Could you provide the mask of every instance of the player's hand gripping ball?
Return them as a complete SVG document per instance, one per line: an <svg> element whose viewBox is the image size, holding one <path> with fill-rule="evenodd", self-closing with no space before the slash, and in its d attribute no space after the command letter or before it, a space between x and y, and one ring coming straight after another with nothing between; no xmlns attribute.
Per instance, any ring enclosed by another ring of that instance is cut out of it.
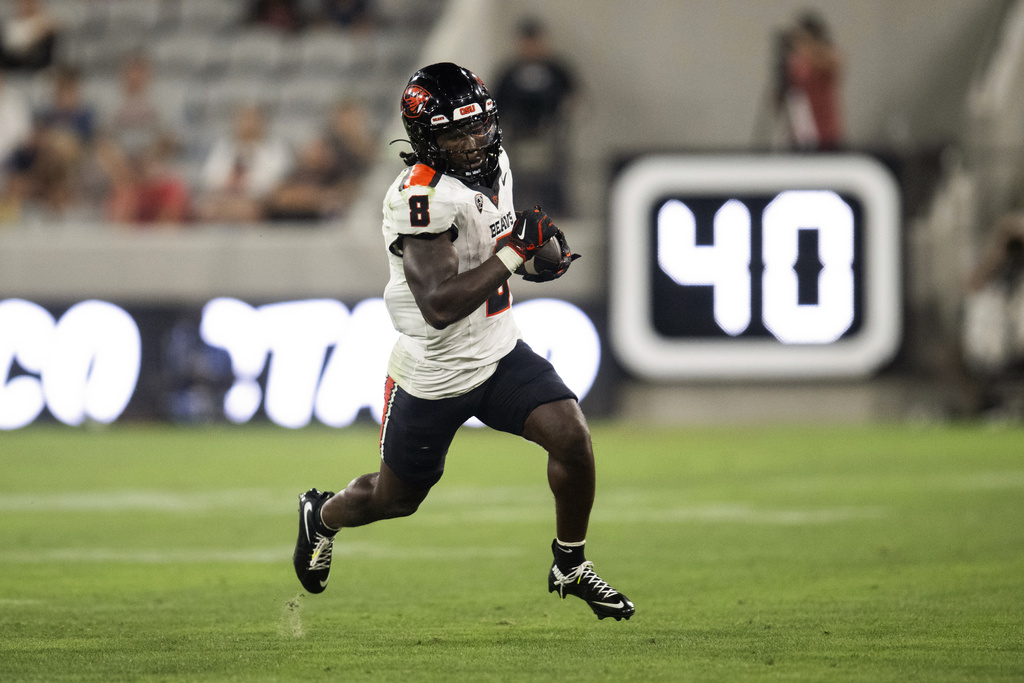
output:
<svg viewBox="0 0 1024 683"><path fill-rule="evenodd" d="M544 282L556 279L565 273L574 259L580 258L580 254L572 253L571 249L563 232L556 228L555 234L537 249L534 255L515 271L527 281Z"/></svg>
<svg viewBox="0 0 1024 683"><path fill-rule="evenodd" d="M516 219L508 244L517 253L526 260L531 259L538 249L552 238L557 230L549 217L540 207L535 205L531 210L516 213Z"/></svg>
<svg viewBox="0 0 1024 683"><path fill-rule="evenodd" d="M558 229L544 211L538 206L534 206L531 210L517 213L517 218L508 242L509 246L526 260L515 272L528 281L543 282L553 280L564 274L573 260L579 258L580 254L573 254L562 231Z"/></svg>

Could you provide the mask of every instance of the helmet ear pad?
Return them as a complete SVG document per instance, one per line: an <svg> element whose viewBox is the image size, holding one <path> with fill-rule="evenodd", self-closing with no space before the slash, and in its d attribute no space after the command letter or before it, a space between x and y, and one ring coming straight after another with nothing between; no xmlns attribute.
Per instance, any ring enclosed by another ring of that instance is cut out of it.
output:
<svg viewBox="0 0 1024 683"><path fill-rule="evenodd" d="M482 81L469 70L451 63L438 63L420 69L412 76L402 96L401 105L402 120L418 162L427 164L439 171L469 181L481 183L497 171L502 136L497 116L497 107ZM474 165L454 162L451 151L443 149L438 143L438 135L457 127L478 120L493 120L494 134L486 146L483 163Z"/></svg>

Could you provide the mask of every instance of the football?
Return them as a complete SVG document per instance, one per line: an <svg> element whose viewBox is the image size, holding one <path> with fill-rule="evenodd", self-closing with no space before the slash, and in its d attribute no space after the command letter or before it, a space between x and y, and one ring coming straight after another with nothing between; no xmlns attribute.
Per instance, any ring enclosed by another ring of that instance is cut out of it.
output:
<svg viewBox="0 0 1024 683"><path fill-rule="evenodd" d="M560 243L558 239L553 237L538 248L534 256L517 269L516 273L520 275L538 275L545 272L552 272L557 271L562 259L562 251Z"/></svg>

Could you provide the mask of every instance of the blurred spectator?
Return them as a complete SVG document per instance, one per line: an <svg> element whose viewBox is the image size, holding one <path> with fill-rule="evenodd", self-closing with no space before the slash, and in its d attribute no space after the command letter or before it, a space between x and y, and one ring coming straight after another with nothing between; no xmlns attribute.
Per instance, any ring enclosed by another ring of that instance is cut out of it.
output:
<svg viewBox="0 0 1024 683"><path fill-rule="evenodd" d="M22 218L21 212L25 194L24 183L24 176L9 174L7 176L0 178L0 226L14 226L20 223Z"/></svg>
<svg viewBox="0 0 1024 683"><path fill-rule="evenodd" d="M989 241L969 276L968 283L969 291L978 291L994 283L1011 281L1016 278L1024 275L1024 265L1022 249L1024 245L1024 213L1013 212L1005 215L999 220Z"/></svg>
<svg viewBox="0 0 1024 683"><path fill-rule="evenodd" d="M83 144L91 143L95 132L95 113L92 107L83 102L80 71L76 67L62 66L57 68L54 74L54 89L51 104L37 113L36 119L39 124L48 129L60 129L69 131L76 135Z"/></svg>
<svg viewBox="0 0 1024 683"><path fill-rule="evenodd" d="M89 167L95 128L95 117L92 108L83 103L79 71L75 68L64 66L55 69L51 103L37 112L30 138L15 152L10 165L12 198L17 202L19 214L23 217L37 215L47 220L60 220L95 212L89 205L86 189L86 171Z"/></svg>
<svg viewBox="0 0 1024 683"><path fill-rule="evenodd" d="M550 213L564 215L570 212L565 189L569 152L569 111L577 89L575 75L568 66L552 54L545 27L537 20L527 19L519 27L516 57L502 70L495 91L505 142L516 168L516 193L527 204L539 204Z"/></svg>
<svg viewBox="0 0 1024 683"><path fill-rule="evenodd" d="M324 136L310 142L300 151L295 169L271 195L267 210L268 218L282 220L316 220L343 215L356 197L360 180L370 167L376 152L376 140L368 125L366 107L356 100L344 100L334 106Z"/></svg>
<svg viewBox="0 0 1024 683"><path fill-rule="evenodd" d="M843 58L833 43L828 26L821 17L809 11L799 18L794 28L783 36L782 46L785 51L785 77L782 102L791 146L796 149L821 151L836 150L842 145L844 128L840 93L844 72Z"/></svg>
<svg viewBox="0 0 1024 683"><path fill-rule="evenodd" d="M0 68L35 71L51 66L59 33L58 26L54 19L45 9L41 0L14 0L15 9L14 14L0 25Z"/></svg>
<svg viewBox="0 0 1024 683"><path fill-rule="evenodd" d="M18 90L11 87L6 81L2 71L0 71L0 167L4 167L11 160L12 156L19 148L28 143L33 129L31 110L27 101Z"/></svg>
<svg viewBox="0 0 1024 683"><path fill-rule="evenodd" d="M1009 213L999 220L989 241L968 278L968 293L965 303L963 342L965 360L970 368L980 375L996 378L1012 370L1024 371L1024 213Z"/></svg>
<svg viewBox="0 0 1024 683"><path fill-rule="evenodd" d="M204 220L222 222L247 222L261 219L264 214L264 203L270 192L279 185L291 169L292 157L287 144L280 138L267 136L265 116L261 108L255 105L244 105L235 114L233 135L220 138L214 145L202 169L202 196L200 202L200 215Z"/></svg>
<svg viewBox="0 0 1024 683"><path fill-rule="evenodd" d="M164 139L156 142L139 156L127 156L115 145L106 145L100 148L99 154L111 180L111 188L106 207L107 218L114 223L137 225L182 225L191 219L191 199L188 185L169 163L177 151L171 141Z"/></svg>
<svg viewBox="0 0 1024 683"><path fill-rule="evenodd" d="M87 157L84 146L75 132L60 128L48 129L41 126L36 126L28 143L18 149L11 161L8 189L9 199L15 203L18 216L23 219L30 213L48 221L58 221L68 218L72 210L88 211L83 201L81 173Z"/></svg>
<svg viewBox="0 0 1024 683"><path fill-rule="evenodd" d="M368 168L376 153L376 137L370 128L367 109L360 100L342 100L333 106L327 126L326 136L338 157L339 163L345 167L345 172L354 175L362 174Z"/></svg>
<svg viewBox="0 0 1024 683"><path fill-rule="evenodd" d="M271 192L266 203L266 216L269 220L290 221L313 221L339 214L343 207L343 195L337 163L331 146L321 137L308 142L299 152L295 167L278 187Z"/></svg>
<svg viewBox="0 0 1024 683"><path fill-rule="evenodd" d="M3 222L10 224L23 222L32 204L35 195L32 168L42 136L42 126L33 126L28 139L10 154L3 166L4 172L2 194L0 194L0 206L2 206Z"/></svg>
<svg viewBox="0 0 1024 683"><path fill-rule="evenodd" d="M307 24L303 7L299 0L250 0L245 22L249 25L270 28L289 34L299 33Z"/></svg>
<svg viewBox="0 0 1024 683"><path fill-rule="evenodd" d="M12 156L0 180L0 225L16 225L22 223L27 205L32 195L32 184L28 169L31 159L28 145L21 148Z"/></svg>
<svg viewBox="0 0 1024 683"><path fill-rule="evenodd" d="M106 135L128 156L137 157L161 141L177 141L177 112L167 112L156 103L151 90L152 75L148 57L142 53L136 52L128 55L122 63L120 76L121 96L104 126Z"/></svg>
<svg viewBox="0 0 1024 683"><path fill-rule="evenodd" d="M332 111L326 134L326 138L333 151L341 182L354 183L368 171L376 155L377 136L370 129L367 110L364 104L355 100L344 100L335 105Z"/></svg>
<svg viewBox="0 0 1024 683"><path fill-rule="evenodd" d="M85 159L85 151L82 143L75 133L60 129L44 131L38 155L33 165L33 174L37 196L45 215L55 218L65 218L68 212L81 202L80 172Z"/></svg>

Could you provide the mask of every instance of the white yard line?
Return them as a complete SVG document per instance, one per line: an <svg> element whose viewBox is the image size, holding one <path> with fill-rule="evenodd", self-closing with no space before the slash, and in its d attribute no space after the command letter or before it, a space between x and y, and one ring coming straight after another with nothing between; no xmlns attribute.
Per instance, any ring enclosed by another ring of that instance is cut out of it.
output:
<svg viewBox="0 0 1024 683"><path fill-rule="evenodd" d="M811 525L883 518L887 516L887 508L876 506L851 506L798 509L778 509L760 508L741 503L718 503L696 506L654 507L637 503L627 507L608 505L596 505L590 521L601 523L665 523L669 524L692 523L733 523L775 525ZM506 523L541 523L552 520L552 504L531 506L485 506L478 510L422 508L415 518L416 522L435 525Z"/></svg>
<svg viewBox="0 0 1024 683"><path fill-rule="evenodd" d="M284 496L282 492L262 489L229 489L221 491L188 492L149 490L127 490L100 492L78 492L29 494L25 493L0 493L0 512L100 512L139 511L193 513L202 513L245 505L247 513L260 512L277 512L287 505L297 507L297 493L293 496Z"/></svg>
<svg viewBox="0 0 1024 683"><path fill-rule="evenodd" d="M131 511L190 515L211 513L234 509L263 514L293 515L293 495L277 490L249 489L230 489L221 491L179 492L157 490L31 494L0 494L0 513L117 512ZM731 501L681 506L671 504L679 495L672 492L631 490L600 497L592 515L593 521L605 523L676 523L697 522L746 523L776 525L822 524L884 517L887 509L875 506L856 506L776 508ZM549 521L553 513L551 495L544 487L468 487L436 490L413 519L418 523L434 525L505 523L536 523ZM969 478L960 485L972 488L992 488L1007 480L994 474Z"/></svg>
<svg viewBox="0 0 1024 683"><path fill-rule="evenodd" d="M0 563L25 564L44 562L163 564L215 564L219 563L248 564L287 563L291 558L293 546L283 546L227 550L219 549L185 548L157 550L144 550L116 548L59 548L34 551L0 552ZM468 559L505 559L522 554L519 548L467 547L403 547L375 544L338 542L334 547L334 556L354 559L393 560L427 560L460 561ZM5 603L0 599L0 607Z"/></svg>

